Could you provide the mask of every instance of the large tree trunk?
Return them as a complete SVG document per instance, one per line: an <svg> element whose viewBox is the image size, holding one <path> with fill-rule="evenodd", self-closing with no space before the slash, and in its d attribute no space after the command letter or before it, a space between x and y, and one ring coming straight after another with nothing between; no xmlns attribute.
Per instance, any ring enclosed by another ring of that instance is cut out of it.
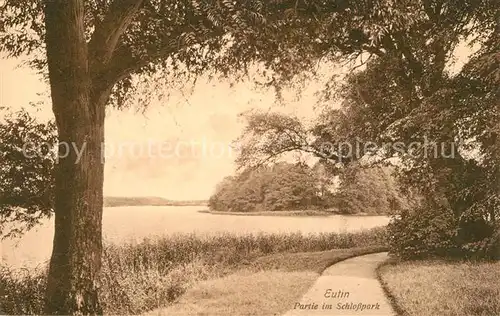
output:
<svg viewBox="0 0 500 316"><path fill-rule="evenodd" d="M76 144L79 150L83 149L82 155L79 162L75 150L65 159L61 159L56 169L55 233L48 279L47 290L46 313L51 314L102 314L97 294L99 275L101 264L102 240L102 216L103 198L102 194L103 180L103 165L100 160L100 146L103 141L103 122L99 119L93 121L83 113L79 113L72 118L79 121L79 124L70 124L67 119L58 122L60 141L72 144ZM67 105L73 103L69 99Z"/></svg>
<svg viewBox="0 0 500 316"><path fill-rule="evenodd" d="M88 55L83 22L83 0L49 0L45 6L47 57L49 69L52 100L59 136L61 155L69 148L69 156L60 159L56 169L55 213L55 232L46 293L46 314L103 314L98 297L98 283L101 264L102 243L103 171L104 164L101 160L101 147L104 141L104 98L94 96L89 70Z"/></svg>

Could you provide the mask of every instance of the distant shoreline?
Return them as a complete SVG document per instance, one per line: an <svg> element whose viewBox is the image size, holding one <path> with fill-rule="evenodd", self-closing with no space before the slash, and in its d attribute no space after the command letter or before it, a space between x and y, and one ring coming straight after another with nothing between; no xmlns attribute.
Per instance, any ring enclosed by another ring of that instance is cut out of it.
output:
<svg viewBox="0 0 500 316"><path fill-rule="evenodd" d="M384 215L371 215L363 213L355 214L343 214L337 211L306 210L282 211L266 211L244 212L225 212L205 210L199 210L198 213L204 213L214 215L221 215L244 216L278 216L287 217L291 216L304 217L326 217L335 215L356 216L386 216Z"/></svg>
<svg viewBox="0 0 500 316"><path fill-rule="evenodd" d="M208 205L208 201L204 200L191 200L181 201L170 200L159 197L104 197L104 207L122 207L145 206L198 206L203 207Z"/></svg>
<svg viewBox="0 0 500 316"><path fill-rule="evenodd" d="M197 212L206 214L215 215L248 216L296 217L327 217L336 215L349 216L391 216L387 214L371 214L362 212L354 214L345 214L334 208L327 210L317 210L313 209L301 210L265 211L239 212L212 211L208 209L208 200L170 200L159 197L104 197L104 207L110 208L119 207L180 207L191 206L202 207L206 209L198 210Z"/></svg>

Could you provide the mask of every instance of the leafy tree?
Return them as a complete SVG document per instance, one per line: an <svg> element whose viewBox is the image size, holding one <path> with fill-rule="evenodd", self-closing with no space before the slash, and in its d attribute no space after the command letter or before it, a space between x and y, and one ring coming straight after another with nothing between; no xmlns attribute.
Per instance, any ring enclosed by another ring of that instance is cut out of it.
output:
<svg viewBox="0 0 500 316"><path fill-rule="evenodd" d="M265 207L271 211L287 209L305 209L309 207L317 205L318 198L317 182L313 174L307 165L300 164L289 164L279 163L272 166L271 173L273 176L273 180L266 189L264 203Z"/></svg>
<svg viewBox="0 0 500 316"><path fill-rule="evenodd" d="M306 165L280 162L276 164L265 166L255 169L251 168L243 171L235 177L226 177L217 187L216 191L209 201L210 208L216 211L241 212L295 210L321 207L320 200L321 197L318 185L318 180L312 170Z"/></svg>
<svg viewBox="0 0 500 316"><path fill-rule="evenodd" d="M342 109L327 109L313 129L306 130L295 128L301 136L291 139L282 131L289 129L292 118L280 117L281 125L277 128L275 123L260 124L258 129L251 126L246 134L250 139L263 138L256 142L248 141L248 150L243 145L241 163L246 163L252 156L263 162L272 155L293 150L303 150L333 161L349 163L372 154L381 159L398 157L402 163L402 181L407 189L417 189L428 201L427 205L437 211L448 209L454 215L453 224L459 237L454 241L466 250L486 238L479 230L491 232L499 218L498 122L498 51L499 7L490 1L473 3L468 1L401 1L398 13L409 19L403 24L395 23L397 17L388 18L386 26L377 19L385 15L383 9L368 13L360 20L339 19L332 23L350 35L357 34L359 41L357 45L344 45L345 38L333 32L329 44L318 55L334 51L345 57L367 55L364 69L350 74L341 89L330 83L322 93L326 101L330 101L333 95L340 95ZM448 70L455 49L462 40L470 39L481 48L457 74ZM423 143L425 138L431 143L418 149L398 148L383 143L408 145L414 142ZM476 149L478 154L470 160L465 154L471 147ZM266 123L267 117L252 115L251 120ZM370 142L377 144L369 150L364 146ZM273 114L268 116L271 122L277 122ZM405 10L412 10L414 14L404 15ZM446 156L455 148L453 157ZM437 154L432 154L436 145L438 150ZM326 144L331 150L324 150Z"/></svg>
<svg viewBox="0 0 500 316"><path fill-rule="evenodd" d="M360 213L377 214L398 214L402 211L415 206L416 201L415 197L404 196L399 190L399 186L393 174L395 168L388 166L380 166L364 167L357 165L351 165L341 172L340 176L341 180L339 191L335 196L338 209L343 213L352 214Z"/></svg>
<svg viewBox="0 0 500 316"><path fill-rule="evenodd" d="M53 168L56 161L55 149L57 144L57 140L54 123L50 122L48 124L37 122L25 109L14 113L6 112L5 118L0 124L0 152L2 164L0 168L0 181L2 185L0 189L0 219L1 237L5 238L18 235L38 224L41 219L51 216L53 209L53 197L54 183Z"/></svg>
<svg viewBox="0 0 500 316"><path fill-rule="evenodd" d="M454 236L450 250L457 248L463 250L462 255L477 251L485 253L481 248L488 244L487 239L492 237L500 212L498 201L498 161L494 157L498 142L495 130L498 119L498 87L481 78L493 78L487 73L481 73L476 67L478 60L491 60L497 46L491 46L496 40L496 33L484 32L491 35L477 54L457 75L453 76L442 67L420 61L420 69L427 74L412 77L411 85L383 84L398 78L398 72L394 72L390 65L397 65L391 56L371 62L365 71L353 76L349 87L346 87L346 102L344 106L352 113L360 113L355 116L358 128L356 133L360 138L403 143L430 141L427 147L403 153L390 147L386 154L389 158L394 155L402 158L403 164L401 175L405 186L418 189L428 200L423 207L432 209L437 219L444 208L452 215L449 225L440 225L439 229L453 228ZM408 46L416 57L425 61L424 44ZM400 220L410 222L419 219L421 208L414 211L412 216L406 216ZM471 147L477 149L478 156L469 159L464 156ZM404 228L409 230L409 226L404 224L393 228ZM398 238L401 243L409 239ZM433 213L426 209L426 216ZM437 57L436 53L431 51L431 56ZM422 232L415 236L426 236ZM451 235L446 232L441 235Z"/></svg>

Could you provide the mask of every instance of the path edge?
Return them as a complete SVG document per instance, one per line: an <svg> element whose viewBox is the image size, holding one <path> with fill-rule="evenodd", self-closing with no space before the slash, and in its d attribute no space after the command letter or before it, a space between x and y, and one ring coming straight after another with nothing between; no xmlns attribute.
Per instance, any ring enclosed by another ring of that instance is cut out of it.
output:
<svg viewBox="0 0 500 316"><path fill-rule="evenodd" d="M376 246L358 247L356 248L365 250L366 248L366 253L361 254L345 255L347 256L341 258L337 261L335 261L331 263L323 269L320 272L318 277L319 277L329 268L334 265L350 259L363 256L372 254L388 252L388 247L381 245L374 245ZM330 249L333 250L339 250L343 248L333 248L335 249Z"/></svg>
<svg viewBox="0 0 500 316"><path fill-rule="evenodd" d="M396 316L407 316L409 315L401 305L396 298L389 289L388 284L383 280L381 270L386 266L395 264L397 262L394 258L390 258L390 259L383 262L377 266L375 270L377 279L381 286L384 293L396 314L398 315Z"/></svg>

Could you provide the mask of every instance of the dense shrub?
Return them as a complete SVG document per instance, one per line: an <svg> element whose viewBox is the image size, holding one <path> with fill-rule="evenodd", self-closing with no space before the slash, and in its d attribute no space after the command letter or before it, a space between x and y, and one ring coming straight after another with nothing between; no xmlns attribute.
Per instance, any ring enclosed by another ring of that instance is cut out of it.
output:
<svg viewBox="0 0 500 316"><path fill-rule="evenodd" d="M500 260L500 224L497 224L493 233L492 236L487 239L485 250L486 251L485 256L491 259L496 260Z"/></svg>
<svg viewBox="0 0 500 316"><path fill-rule="evenodd" d="M500 226L491 226L488 222L479 221L479 225L477 224L476 229L482 229L484 233L482 237L471 240L466 240L458 239L462 242L461 245L462 253L463 257L473 259L500 260Z"/></svg>
<svg viewBox="0 0 500 316"><path fill-rule="evenodd" d="M424 205L412 210L403 211L400 216L392 220L388 227L390 251L394 254L404 259L419 259L437 257L468 259L500 259L500 230L498 226L480 216L468 218L464 216L457 216L448 208L436 206Z"/></svg>
<svg viewBox="0 0 500 316"><path fill-rule="evenodd" d="M14 271L4 267L0 267L0 315L20 315L43 314L44 293L46 282L46 275L47 271L45 269L21 270Z"/></svg>
<svg viewBox="0 0 500 316"><path fill-rule="evenodd" d="M394 218L388 226L390 252L404 259L421 259L431 257L441 257L457 255L457 246L455 241L457 234L457 224L452 213L448 209L442 208L435 208L428 206L422 206L415 209L402 211L399 217Z"/></svg>

